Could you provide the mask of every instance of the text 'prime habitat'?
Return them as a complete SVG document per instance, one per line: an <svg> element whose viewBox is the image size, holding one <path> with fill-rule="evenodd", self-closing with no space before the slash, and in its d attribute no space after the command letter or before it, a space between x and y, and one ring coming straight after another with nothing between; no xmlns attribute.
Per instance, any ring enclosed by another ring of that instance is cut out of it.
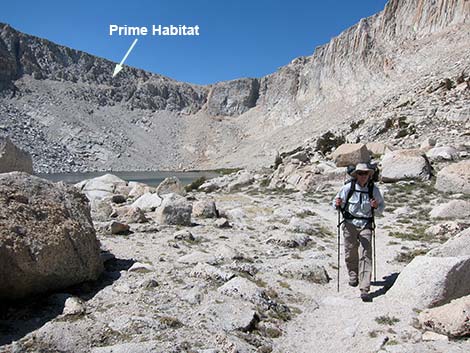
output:
<svg viewBox="0 0 470 353"><path fill-rule="evenodd" d="M192 26L180 25L171 25L167 26L159 25L155 25L155 24L150 27L142 26L129 26L125 25L121 26L114 24L109 24L109 36L145 36L149 35L154 36L200 36L200 27L197 25Z"/></svg>

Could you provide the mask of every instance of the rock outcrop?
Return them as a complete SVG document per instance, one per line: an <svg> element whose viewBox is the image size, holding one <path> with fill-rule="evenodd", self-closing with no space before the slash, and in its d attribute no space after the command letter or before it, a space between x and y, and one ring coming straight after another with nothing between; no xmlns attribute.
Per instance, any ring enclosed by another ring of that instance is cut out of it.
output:
<svg viewBox="0 0 470 353"><path fill-rule="evenodd" d="M256 105L257 100L259 96L259 81L256 79L250 79L241 79L215 84L211 89L208 97L207 110L211 115L236 116L240 115Z"/></svg>
<svg viewBox="0 0 470 353"><path fill-rule="evenodd" d="M435 186L439 191L455 193L461 193L470 194L470 160L467 160L452 164L444 168L438 172Z"/></svg>
<svg viewBox="0 0 470 353"><path fill-rule="evenodd" d="M444 204L442 204L437 206L431 210L430 215L431 218L454 219L456 218L463 219L470 217L470 202L465 200L453 200L449 202Z"/></svg>
<svg viewBox="0 0 470 353"><path fill-rule="evenodd" d="M161 205L162 201L162 199L157 193L153 193L147 192L136 199L132 205L134 207L139 208L145 211L152 211L154 210Z"/></svg>
<svg viewBox="0 0 470 353"><path fill-rule="evenodd" d="M440 246L430 251L427 255L435 257L449 257L470 256L470 228L467 228L454 236Z"/></svg>
<svg viewBox="0 0 470 353"><path fill-rule="evenodd" d="M156 193L160 196L162 196L168 194L173 193L177 194L181 196L185 196L186 194L184 187L181 182L177 177L168 177L163 180L158 186L156 190Z"/></svg>
<svg viewBox="0 0 470 353"><path fill-rule="evenodd" d="M359 163L367 163L371 160L370 152L364 144L343 144L336 149L332 154L331 157L334 161L337 167L346 167L351 165L355 166Z"/></svg>
<svg viewBox="0 0 470 353"><path fill-rule="evenodd" d="M394 286L387 292L387 296L393 300L401 301L403 305L420 309L434 307L448 303L453 299L470 294L470 256L446 257L418 256L413 259L400 274Z"/></svg>
<svg viewBox="0 0 470 353"><path fill-rule="evenodd" d="M0 138L0 173L5 173L15 171L25 172L31 174L33 173L33 168L32 159L29 153L25 152L21 150L12 143L9 138Z"/></svg>
<svg viewBox="0 0 470 353"><path fill-rule="evenodd" d="M94 178L85 180L75 185L78 189L82 191L92 203L96 201L101 200L107 197L111 197L115 194L128 194L129 192L128 183L124 180L114 175L110 174L106 174L99 177Z"/></svg>
<svg viewBox="0 0 470 353"><path fill-rule="evenodd" d="M419 150L412 149L410 150L398 150L387 153L384 155L381 163L382 167L381 178L383 182L394 182L402 180L427 180L430 178L432 169L425 155Z"/></svg>
<svg viewBox="0 0 470 353"><path fill-rule="evenodd" d="M156 211L157 215L157 219L160 224L176 225L191 226L192 205L184 198L176 194L168 194L163 200L162 204Z"/></svg>
<svg viewBox="0 0 470 353"><path fill-rule="evenodd" d="M424 329L429 329L435 332L446 335L452 338L470 336L470 296L466 296L461 298L456 299L445 305L423 311L419 316L419 321Z"/></svg>
<svg viewBox="0 0 470 353"><path fill-rule="evenodd" d="M103 268L99 255L99 245L90 215L88 201L85 196L73 187L60 183L56 184L24 173L13 172L0 175L0 299L17 299L30 295L70 286L85 281L97 279Z"/></svg>

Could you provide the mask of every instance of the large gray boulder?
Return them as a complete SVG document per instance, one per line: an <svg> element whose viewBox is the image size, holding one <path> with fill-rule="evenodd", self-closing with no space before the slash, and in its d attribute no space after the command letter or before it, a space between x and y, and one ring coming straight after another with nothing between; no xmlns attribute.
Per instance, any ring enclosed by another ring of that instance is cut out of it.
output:
<svg viewBox="0 0 470 353"><path fill-rule="evenodd" d="M435 186L437 190L444 192L461 193L470 194L470 160L465 160L448 166L439 171L437 175L436 182Z"/></svg>
<svg viewBox="0 0 470 353"><path fill-rule="evenodd" d="M99 254L99 245L90 215L90 210L87 198L75 188L62 183L53 183L25 173L14 172L0 175L0 298L16 299L30 295L66 287L85 281L97 279L103 269Z"/></svg>
<svg viewBox="0 0 470 353"><path fill-rule="evenodd" d="M206 218L217 218L218 216L218 210L217 210L215 202L211 200L204 200L200 201L194 202L193 207L193 214L195 217Z"/></svg>
<svg viewBox="0 0 470 353"><path fill-rule="evenodd" d="M430 212L430 218L455 219L455 218L464 219L470 217L470 202L465 200L454 200L437 206L433 208Z"/></svg>
<svg viewBox="0 0 470 353"><path fill-rule="evenodd" d="M128 223L144 223L149 222L145 215L144 211L137 207L130 206L126 206L122 206L117 208L113 210L111 217L114 217L123 222Z"/></svg>
<svg viewBox="0 0 470 353"><path fill-rule="evenodd" d="M404 269L400 274L392 288L387 293L387 297L411 308L415 308L422 309L442 305L448 303L453 299L470 294L470 256L445 257L417 256Z"/></svg>
<svg viewBox="0 0 470 353"><path fill-rule="evenodd" d="M253 308L252 304L235 299L227 298L221 303L215 301L202 310L199 314L204 317L209 318L210 322L214 323L226 332L237 330L245 332L254 329L259 320L259 316Z"/></svg>
<svg viewBox="0 0 470 353"><path fill-rule="evenodd" d="M153 211L157 208L162 204L162 199L157 193L153 193L147 192L143 194L132 203L132 207L141 209L144 211Z"/></svg>
<svg viewBox="0 0 470 353"><path fill-rule="evenodd" d="M417 149L410 149L406 150L398 150L389 152L384 155L381 164L382 168L381 177L383 182L394 182L402 180L428 180L431 176L432 169L428 160L421 150Z"/></svg>
<svg viewBox="0 0 470 353"><path fill-rule="evenodd" d="M427 151L426 150L426 155L430 161L431 161L454 160L458 158L459 152L458 150L453 147L449 146L443 146L439 147L435 147Z"/></svg>
<svg viewBox="0 0 470 353"><path fill-rule="evenodd" d="M20 149L13 144L9 138L4 138L0 137L0 173L5 173L15 171L25 172L31 174L33 173L33 168L32 159L30 154Z"/></svg>
<svg viewBox="0 0 470 353"><path fill-rule="evenodd" d="M131 188L128 185L126 181L114 175L110 174L105 174L105 175L91 179L87 179L74 185L83 192L92 203L98 200L101 200L105 198L111 197L115 194L121 194L127 196Z"/></svg>
<svg viewBox="0 0 470 353"><path fill-rule="evenodd" d="M161 206L156 210L157 220L160 224L190 226L191 224L192 205L185 198L175 194L167 194L164 199Z"/></svg>
<svg viewBox="0 0 470 353"><path fill-rule="evenodd" d="M133 181L129 181L128 185L130 189L128 196L131 198L136 199L146 193L154 193L156 189L154 187L147 185L143 183Z"/></svg>
<svg viewBox="0 0 470 353"><path fill-rule="evenodd" d="M462 337L470 335L470 296L466 296L461 298L453 300L448 304L438 307L426 310L421 313L418 318L423 328L429 329L435 332L452 337Z"/></svg>
<svg viewBox="0 0 470 353"><path fill-rule="evenodd" d="M244 187L250 185L255 181L254 176L249 172L244 170L236 173L236 175L235 180L234 180L227 185L227 189L230 193Z"/></svg>
<svg viewBox="0 0 470 353"><path fill-rule="evenodd" d="M466 256L470 256L470 228L467 228L456 235L440 246L432 250L426 254L427 256L442 257L451 257Z"/></svg>
<svg viewBox="0 0 470 353"><path fill-rule="evenodd" d="M163 180L158 186L156 190L156 193L160 196L166 195L172 193L173 193L177 194L181 196L185 196L186 194L184 187L180 181L177 177L168 177Z"/></svg>
<svg viewBox="0 0 470 353"><path fill-rule="evenodd" d="M365 144L358 143L360 144L343 144L336 149L332 154L331 157L334 161L337 167L346 167L350 165L355 165L359 163L365 163L369 162L371 158L370 153Z"/></svg>
<svg viewBox="0 0 470 353"><path fill-rule="evenodd" d="M235 277L217 289L219 293L230 297L237 298L257 304L264 303L267 297L263 289L259 287L253 282L249 280L242 277Z"/></svg>
<svg viewBox="0 0 470 353"><path fill-rule="evenodd" d="M379 142L370 142L366 144L366 146L372 156L381 156L388 152L392 151L392 149L387 144Z"/></svg>

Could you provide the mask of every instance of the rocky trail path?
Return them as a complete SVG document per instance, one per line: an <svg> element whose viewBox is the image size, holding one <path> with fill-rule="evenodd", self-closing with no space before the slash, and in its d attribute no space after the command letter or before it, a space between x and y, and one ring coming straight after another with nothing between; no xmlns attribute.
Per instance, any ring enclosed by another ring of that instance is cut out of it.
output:
<svg viewBox="0 0 470 353"><path fill-rule="evenodd" d="M436 240L428 241L421 229L433 225L428 216L431 207L447 200L444 194L432 194L427 184L412 183L380 184L387 205L384 216L376 219L377 282L372 287L373 303L363 303L359 297L359 289L348 286L342 245L340 265L340 291L337 293L337 214L331 206L332 199L344 181L332 179L322 190L306 193L292 190L245 187L240 190L222 190L210 193L194 191L179 199L182 210L189 201L193 206L190 224L171 225L159 223L157 211L145 210L146 223L128 222L131 231L118 234L111 233L109 213L112 209L108 200L95 205L92 214L106 265L103 275L97 282L83 284L10 309L0 320L1 345L0 352L174 353L297 353L384 352L405 353L439 352L462 353L470 351L469 341L423 341L423 330L416 328L415 322L419 312L407 297L406 291L394 296L385 290L414 256L440 245ZM207 216L216 204L219 215ZM117 213L129 206L112 205ZM406 287L409 293L420 291L417 287ZM221 226L224 217L231 226Z"/></svg>
<svg viewBox="0 0 470 353"><path fill-rule="evenodd" d="M419 241L396 240L397 238L389 236L390 231L400 230L400 224L396 222L397 216L392 212L385 212L382 217L377 217L376 240L375 246L376 252L377 280L372 282L371 292L373 303L363 303L359 297L359 289L348 286L348 276L344 262L343 234L341 230L340 263L340 289L337 293L337 271L328 272L333 278L321 291L311 288L304 288L304 294L309 295L313 305L286 324L284 334L276 342L274 353L351 352L466 352L469 348L468 343L455 344L451 346L446 342L421 343L421 333L411 326L419 311L404 307L401 303L388 299L386 294L406 264L396 261L401 251L423 246ZM338 221L337 215L327 201L311 206L312 210L329 224L331 232L337 232L336 225ZM419 201L419 192L409 196L410 204Z"/></svg>
<svg viewBox="0 0 470 353"><path fill-rule="evenodd" d="M310 308L286 324L285 333L276 343L275 352L322 352L373 351L380 348L389 338L390 334L374 321L375 317L390 315L390 309L383 297L385 290L385 285L391 282L401 267L392 261L397 253L397 249L390 249L389 243L392 239L386 234L389 232L379 229L383 219L379 219L376 234L377 268L377 282L373 283L371 290L374 296L374 303L363 303L359 297L359 289L348 286L348 277L344 263L343 235L341 230L340 263L340 291L337 293L337 271L328 272L333 278L320 292L306 288L305 292L310 294L312 300L317 305ZM332 232L337 232L337 215L328 203L322 203L312 206L312 210L329 224ZM332 259L332 263L336 262L336 252ZM370 338L370 332L376 337ZM383 279L388 277L388 283Z"/></svg>

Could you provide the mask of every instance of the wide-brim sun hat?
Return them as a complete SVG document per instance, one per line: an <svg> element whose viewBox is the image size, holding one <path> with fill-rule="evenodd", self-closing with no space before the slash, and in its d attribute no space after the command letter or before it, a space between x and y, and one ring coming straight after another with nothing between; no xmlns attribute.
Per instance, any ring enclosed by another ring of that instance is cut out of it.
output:
<svg viewBox="0 0 470 353"><path fill-rule="evenodd" d="M356 173L360 171L367 172L369 173L369 177L370 176L375 172L365 163L358 163L355 168L355 170L350 174L354 177L356 177Z"/></svg>

